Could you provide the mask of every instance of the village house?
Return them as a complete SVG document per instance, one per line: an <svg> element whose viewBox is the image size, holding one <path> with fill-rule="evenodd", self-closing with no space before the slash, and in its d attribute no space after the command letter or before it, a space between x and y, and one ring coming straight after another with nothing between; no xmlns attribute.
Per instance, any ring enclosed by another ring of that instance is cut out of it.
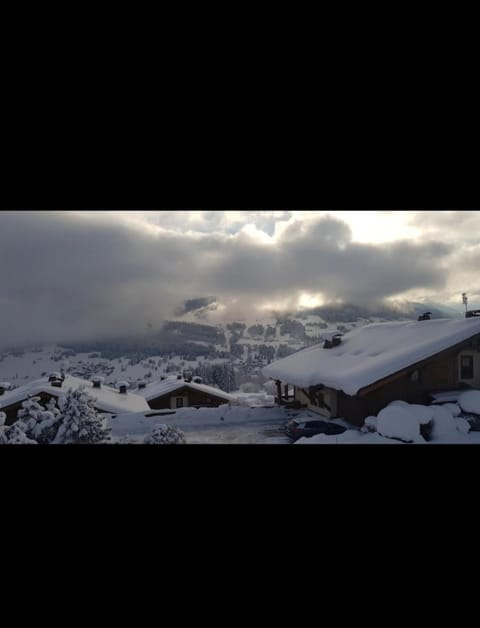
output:
<svg viewBox="0 0 480 628"><path fill-rule="evenodd" d="M138 395L128 392L128 382L120 382L117 389L103 385L103 377L95 376L89 381L67 375L63 376L59 373L51 373L49 377L36 380L10 391L6 392L6 382L0 389L0 411L6 414L6 424L10 425L16 421L18 410L22 408L22 403L29 398L38 397L41 405L45 406L53 397L57 400L71 389L75 390L84 385L88 393L95 398L94 408L100 413L111 414L148 411L149 407L144 398Z"/></svg>
<svg viewBox="0 0 480 628"><path fill-rule="evenodd" d="M219 389L192 381L178 377L176 378L166 378L160 381L148 385L142 384L136 391L137 394L142 396L148 403L151 409L176 409L185 407L206 408L218 407L229 403L233 400L231 396Z"/></svg>
<svg viewBox="0 0 480 628"><path fill-rule="evenodd" d="M455 400L457 390L480 389L480 316L469 316L462 319L429 319L412 322L397 322L370 324L345 334L333 334L321 344L310 347L264 368L262 373L277 383L277 402L282 405L291 401L328 418L340 417L360 426L368 416L376 416L378 412L394 400L403 400L410 403L428 404L433 402ZM292 386L293 394L289 395Z"/></svg>

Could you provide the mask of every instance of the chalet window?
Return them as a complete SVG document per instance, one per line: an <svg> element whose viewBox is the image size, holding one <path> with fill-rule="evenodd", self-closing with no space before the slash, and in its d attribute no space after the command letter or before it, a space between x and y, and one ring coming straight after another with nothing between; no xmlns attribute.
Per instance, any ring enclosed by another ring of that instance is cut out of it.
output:
<svg viewBox="0 0 480 628"><path fill-rule="evenodd" d="M474 377L474 370L473 355L465 355L461 356L460 365L461 369L460 379L465 380L472 380Z"/></svg>
<svg viewBox="0 0 480 628"><path fill-rule="evenodd" d="M176 407L179 408L183 408L184 406L184 401L183 397L177 397L176 400Z"/></svg>
<svg viewBox="0 0 480 628"><path fill-rule="evenodd" d="M419 370L416 370L411 373L410 378L411 382L416 383L418 383L420 380L420 374Z"/></svg>

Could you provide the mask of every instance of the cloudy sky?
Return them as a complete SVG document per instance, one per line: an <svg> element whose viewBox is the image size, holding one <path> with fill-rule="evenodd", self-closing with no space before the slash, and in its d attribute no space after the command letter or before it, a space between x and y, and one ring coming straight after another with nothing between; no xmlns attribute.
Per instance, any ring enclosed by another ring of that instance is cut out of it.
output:
<svg viewBox="0 0 480 628"><path fill-rule="evenodd" d="M217 307L211 318L254 318L269 310L345 302L363 305L405 300L428 300L461 307L461 292L468 291L471 307L480 307L480 283L478 272L480 257L480 211L325 211L254 209L219 211L206 210L140 211L1 211L0 216L0 343L60 341L143 331L149 323L158 328L160 321L177 315L187 301L215 297Z"/></svg>

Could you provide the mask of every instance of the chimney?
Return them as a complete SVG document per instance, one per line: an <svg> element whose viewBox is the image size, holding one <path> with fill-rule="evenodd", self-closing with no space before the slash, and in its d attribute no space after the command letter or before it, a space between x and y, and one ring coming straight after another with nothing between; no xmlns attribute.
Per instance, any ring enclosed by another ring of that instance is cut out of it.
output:
<svg viewBox="0 0 480 628"><path fill-rule="evenodd" d="M432 314L431 312L427 312L418 317L418 321L420 321L431 320L432 316Z"/></svg>
<svg viewBox="0 0 480 628"><path fill-rule="evenodd" d="M118 383L119 391L120 394L125 394L126 396L128 389L129 385L128 382L123 381Z"/></svg>
<svg viewBox="0 0 480 628"><path fill-rule="evenodd" d="M330 339L326 339L324 345L324 349L330 349L340 345L341 343L342 334L336 334L332 336L331 341Z"/></svg>
<svg viewBox="0 0 480 628"><path fill-rule="evenodd" d="M100 376L93 376L92 379L93 388L100 389L102 384L105 382L104 377Z"/></svg>
<svg viewBox="0 0 480 628"><path fill-rule="evenodd" d="M52 372L49 377L48 381L52 387L56 387L61 388L63 383L64 379L60 373L56 372Z"/></svg>

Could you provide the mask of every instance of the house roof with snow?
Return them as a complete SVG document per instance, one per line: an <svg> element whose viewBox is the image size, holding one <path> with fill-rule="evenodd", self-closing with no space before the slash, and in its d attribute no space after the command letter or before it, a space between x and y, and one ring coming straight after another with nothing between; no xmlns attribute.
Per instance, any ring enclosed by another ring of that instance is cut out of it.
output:
<svg viewBox="0 0 480 628"><path fill-rule="evenodd" d="M95 406L100 412L116 413L120 413L149 411L150 409L144 398L136 394L122 394L117 390L111 387L103 386L100 388L93 388L93 382L66 375L61 388L52 386L46 378L33 381L5 394L0 397L0 409L5 408L41 393L47 393L58 398L66 394L70 388L76 390L83 384L87 391L96 399Z"/></svg>
<svg viewBox="0 0 480 628"><path fill-rule="evenodd" d="M355 395L362 389L402 370L463 342L480 333L480 316L461 319L436 319L424 321L380 323L367 325L352 331L344 335L339 345L325 350L323 343L310 347L263 368L263 375L303 388L320 385L342 391L349 395Z"/></svg>
<svg viewBox="0 0 480 628"><path fill-rule="evenodd" d="M225 399L226 402L232 401L232 397L220 389L205 385L192 382L187 382L183 379L171 378L167 378L167 379L153 383L142 389L137 390L136 393L148 401L164 396L185 387L205 393L205 394L214 396Z"/></svg>

